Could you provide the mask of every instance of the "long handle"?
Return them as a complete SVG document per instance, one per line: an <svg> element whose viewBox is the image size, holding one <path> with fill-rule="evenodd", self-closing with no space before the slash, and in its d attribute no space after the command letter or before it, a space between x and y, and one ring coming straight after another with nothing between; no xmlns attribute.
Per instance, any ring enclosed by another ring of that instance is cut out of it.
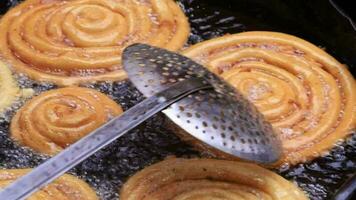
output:
<svg viewBox="0 0 356 200"><path fill-rule="evenodd" d="M188 79L174 85L168 89L157 94L143 101L130 109L118 117L114 119L80 140L63 151L39 166L24 176L14 182L0 192L0 200L20 200L29 196L45 185L49 183L63 174L82 161L109 144L146 120L175 102L183 98L192 93L205 88L212 88L200 79Z"/></svg>
<svg viewBox="0 0 356 200"><path fill-rule="evenodd" d="M346 181L336 193L333 199L336 200L352 200L350 199L355 198L356 192L356 174L354 174L351 178Z"/></svg>

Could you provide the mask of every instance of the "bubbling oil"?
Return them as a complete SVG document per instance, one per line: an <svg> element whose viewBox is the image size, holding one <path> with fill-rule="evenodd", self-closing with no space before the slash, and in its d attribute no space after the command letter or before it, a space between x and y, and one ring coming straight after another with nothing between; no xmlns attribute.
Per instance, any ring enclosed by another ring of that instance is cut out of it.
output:
<svg viewBox="0 0 356 200"><path fill-rule="evenodd" d="M187 158L201 156L193 148L182 142L164 126L166 119L163 115L158 114L140 126L84 161L69 172L81 178L91 185L97 192L102 200L119 199L119 189L129 177L139 170L151 164L162 160L168 156L186 157ZM309 163L296 165L292 167L284 166L275 171L299 185L303 190L307 192L312 200L320 200L329 199L335 190L351 175L356 171L356 132L347 139L339 144L331 151ZM192 33L187 45L192 44L226 34L239 32L252 29L245 24L255 24L254 16L247 17L241 15L240 18L230 12L206 5L200 0L179 0L180 4L189 18L192 28ZM50 157L36 153L28 148L18 146L9 137L9 127L11 119L20 107L25 103L26 99L15 102L11 108L0 117L0 168L34 168ZM106 94L122 106L126 110L144 99L140 92L136 90L134 86L128 82L103 82L84 85L83 86L95 89ZM53 84L35 82L22 75L17 75L16 78L21 88L33 88L36 94L56 88ZM8 8L17 4L19 0L11 0L0 10L1 14ZM243 19L243 24L239 21Z"/></svg>

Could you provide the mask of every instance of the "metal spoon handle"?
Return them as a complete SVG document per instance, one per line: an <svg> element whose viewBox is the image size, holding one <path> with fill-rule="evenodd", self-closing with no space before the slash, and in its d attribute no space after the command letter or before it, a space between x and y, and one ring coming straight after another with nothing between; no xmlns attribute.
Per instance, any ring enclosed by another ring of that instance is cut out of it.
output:
<svg viewBox="0 0 356 200"><path fill-rule="evenodd" d="M146 120L175 102L196 91L206 88L212 88L200 79L189 79L185 81L180 82L165 90L141 102L124 113L120 116L115 118L109 122L80 140L63 151L42 164L24 176L15 181L0 192L0 199L13 200L21 200L31 195L45 185L49 183L63 174L82 161L120 137Z"/></svg>
<svg viewBox="0 0 356 200"><path fill-rule="evenodd" d="M351 200L356 194L356 174L353 175L353 176L346 181L336 193L333 198L333 200Z"/></svg>

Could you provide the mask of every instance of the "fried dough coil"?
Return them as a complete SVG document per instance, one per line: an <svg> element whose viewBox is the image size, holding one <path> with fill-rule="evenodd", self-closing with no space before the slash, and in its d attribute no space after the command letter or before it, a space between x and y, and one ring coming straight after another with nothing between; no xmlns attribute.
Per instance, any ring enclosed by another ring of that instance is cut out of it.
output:
<svg viewBox="0 0 356 200"><path fill-rule="evenodd" d="M73 176L69 175L63 175L48 185L44 187L34 194L26 199L31 200L90 200L99 200L95 192L88 184L81 180ZM0 169L0 188L5 187L15 180L22 176L31 171L31 169Z"/></svg>
<svg viewBox="0 0 356 200"><path fill-rule="evenodd" d="M150 166L137 173L126 182L121 191L120 199L125 200L198 200L226 199L231 200L244 199L255 200L304 200L308 199L302 191L296 186L273 172L253 164L234 161L229 161L209 159L178 159L172 158Z"/></svg>
<svg viewBox="0 0 356 200"><path fill-rule="evenodd" d="M27 102L17 113L12 120L10 130L12 138L20 144L31 148L42 153L52 155L57 153L69 145L74 143L81 138L102 125L114 117L120 115L122 111L121 107L108 97L101 93L91 89L76 87L69 87L45 92Z"/></svg>
<svg viewBox="0 0 356 200"><path fill-rule="evenodd" d="M345 138L355 128L356 94L356 87L355 80L345 66L341 64L331 56L316 46L302 39L286 34L271 32L247 32L238 34L229 35L201 43L187 49L183 54L205 65L212 71L222 77L240 91L250 100L254 103L279 134L283 144L285 156L283 162L294 164L307 161L325 152L341 139Z"/></svg>
<svg viewBox="0 0 356 200"><path fill-rule="evenodd" d="M132 43L145 43L173 50L178 50L185 44L190 32L188 21L181 9L173 0L150 0L146 1L134 0L27 0L4 15L0 22L0 57L13 66L17 72L26 74L35 80L53 82L59 85L72 85L91 81L114 80L121 80L127 77L121 67L121 55L124 48Z"/></svg>

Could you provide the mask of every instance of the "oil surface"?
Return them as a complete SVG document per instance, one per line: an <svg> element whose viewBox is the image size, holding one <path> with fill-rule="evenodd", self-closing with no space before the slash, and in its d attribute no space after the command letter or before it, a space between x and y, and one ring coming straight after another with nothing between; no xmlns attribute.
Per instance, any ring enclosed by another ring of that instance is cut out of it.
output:
<svg viewBox="0 0 356 200"><path fill-rule="evenodd" d="M104 149L92 156L69 172L84 179L97 190L102 199L106 200L117 199L119 188L129 176L148 165L159 161L168 156L189 157L195 157L200 155L189 146L180 141L173 133L164 127L165 118L160 114L146 121L143 125L127 134ZM327 35L333 33L323 33L312 28L311 29L287 23L292 20L287 13L285 18L278 20L273 20L271 16L285 8L282 4L274 4L277 0L270 1L275 10L274 14L268 15L269 10L265 9L261 3L252 6L242 0L238 2L242 5L236 7L232 4L222 1L213 5L210 1L194 0L179 0L189 18L192 28L192 34L189 40L190 45L208 39L230 33L234 33L249 30L266 30L281 31L299 36L324 47L337 58L351 67L355 66L355 62L349 55L354 51L352 46L349 53L343 46L350 40L343 34L345 41L336 47ZM329 155L317 159L307 164L302 164L292 167L286 166L276 171L288 179L294 181L310 195L311 199L316 200L329 199L335 190L350 176L356 171L356 134L354 134L345 141L336 146ZM48 157L37 154L29 149L19 147L8 138L9 124L12 117L24 102L18 102L4 116L0 116L0 168L21 168L34 167L45 161ZM93 88L107 94L126 109L131 107L143 99L142 95L128 82L120 82L116 83L102 83L85 86ZM55 88L53 85L33 82L22 76L17 76L18 82L22 88L34 88L37 93ZM17 4L17 0L1 1L0 14L5 12L9 8ZM222 3L229 4L222 7ZM335 27L341 32L341 28Z"/></svg>

